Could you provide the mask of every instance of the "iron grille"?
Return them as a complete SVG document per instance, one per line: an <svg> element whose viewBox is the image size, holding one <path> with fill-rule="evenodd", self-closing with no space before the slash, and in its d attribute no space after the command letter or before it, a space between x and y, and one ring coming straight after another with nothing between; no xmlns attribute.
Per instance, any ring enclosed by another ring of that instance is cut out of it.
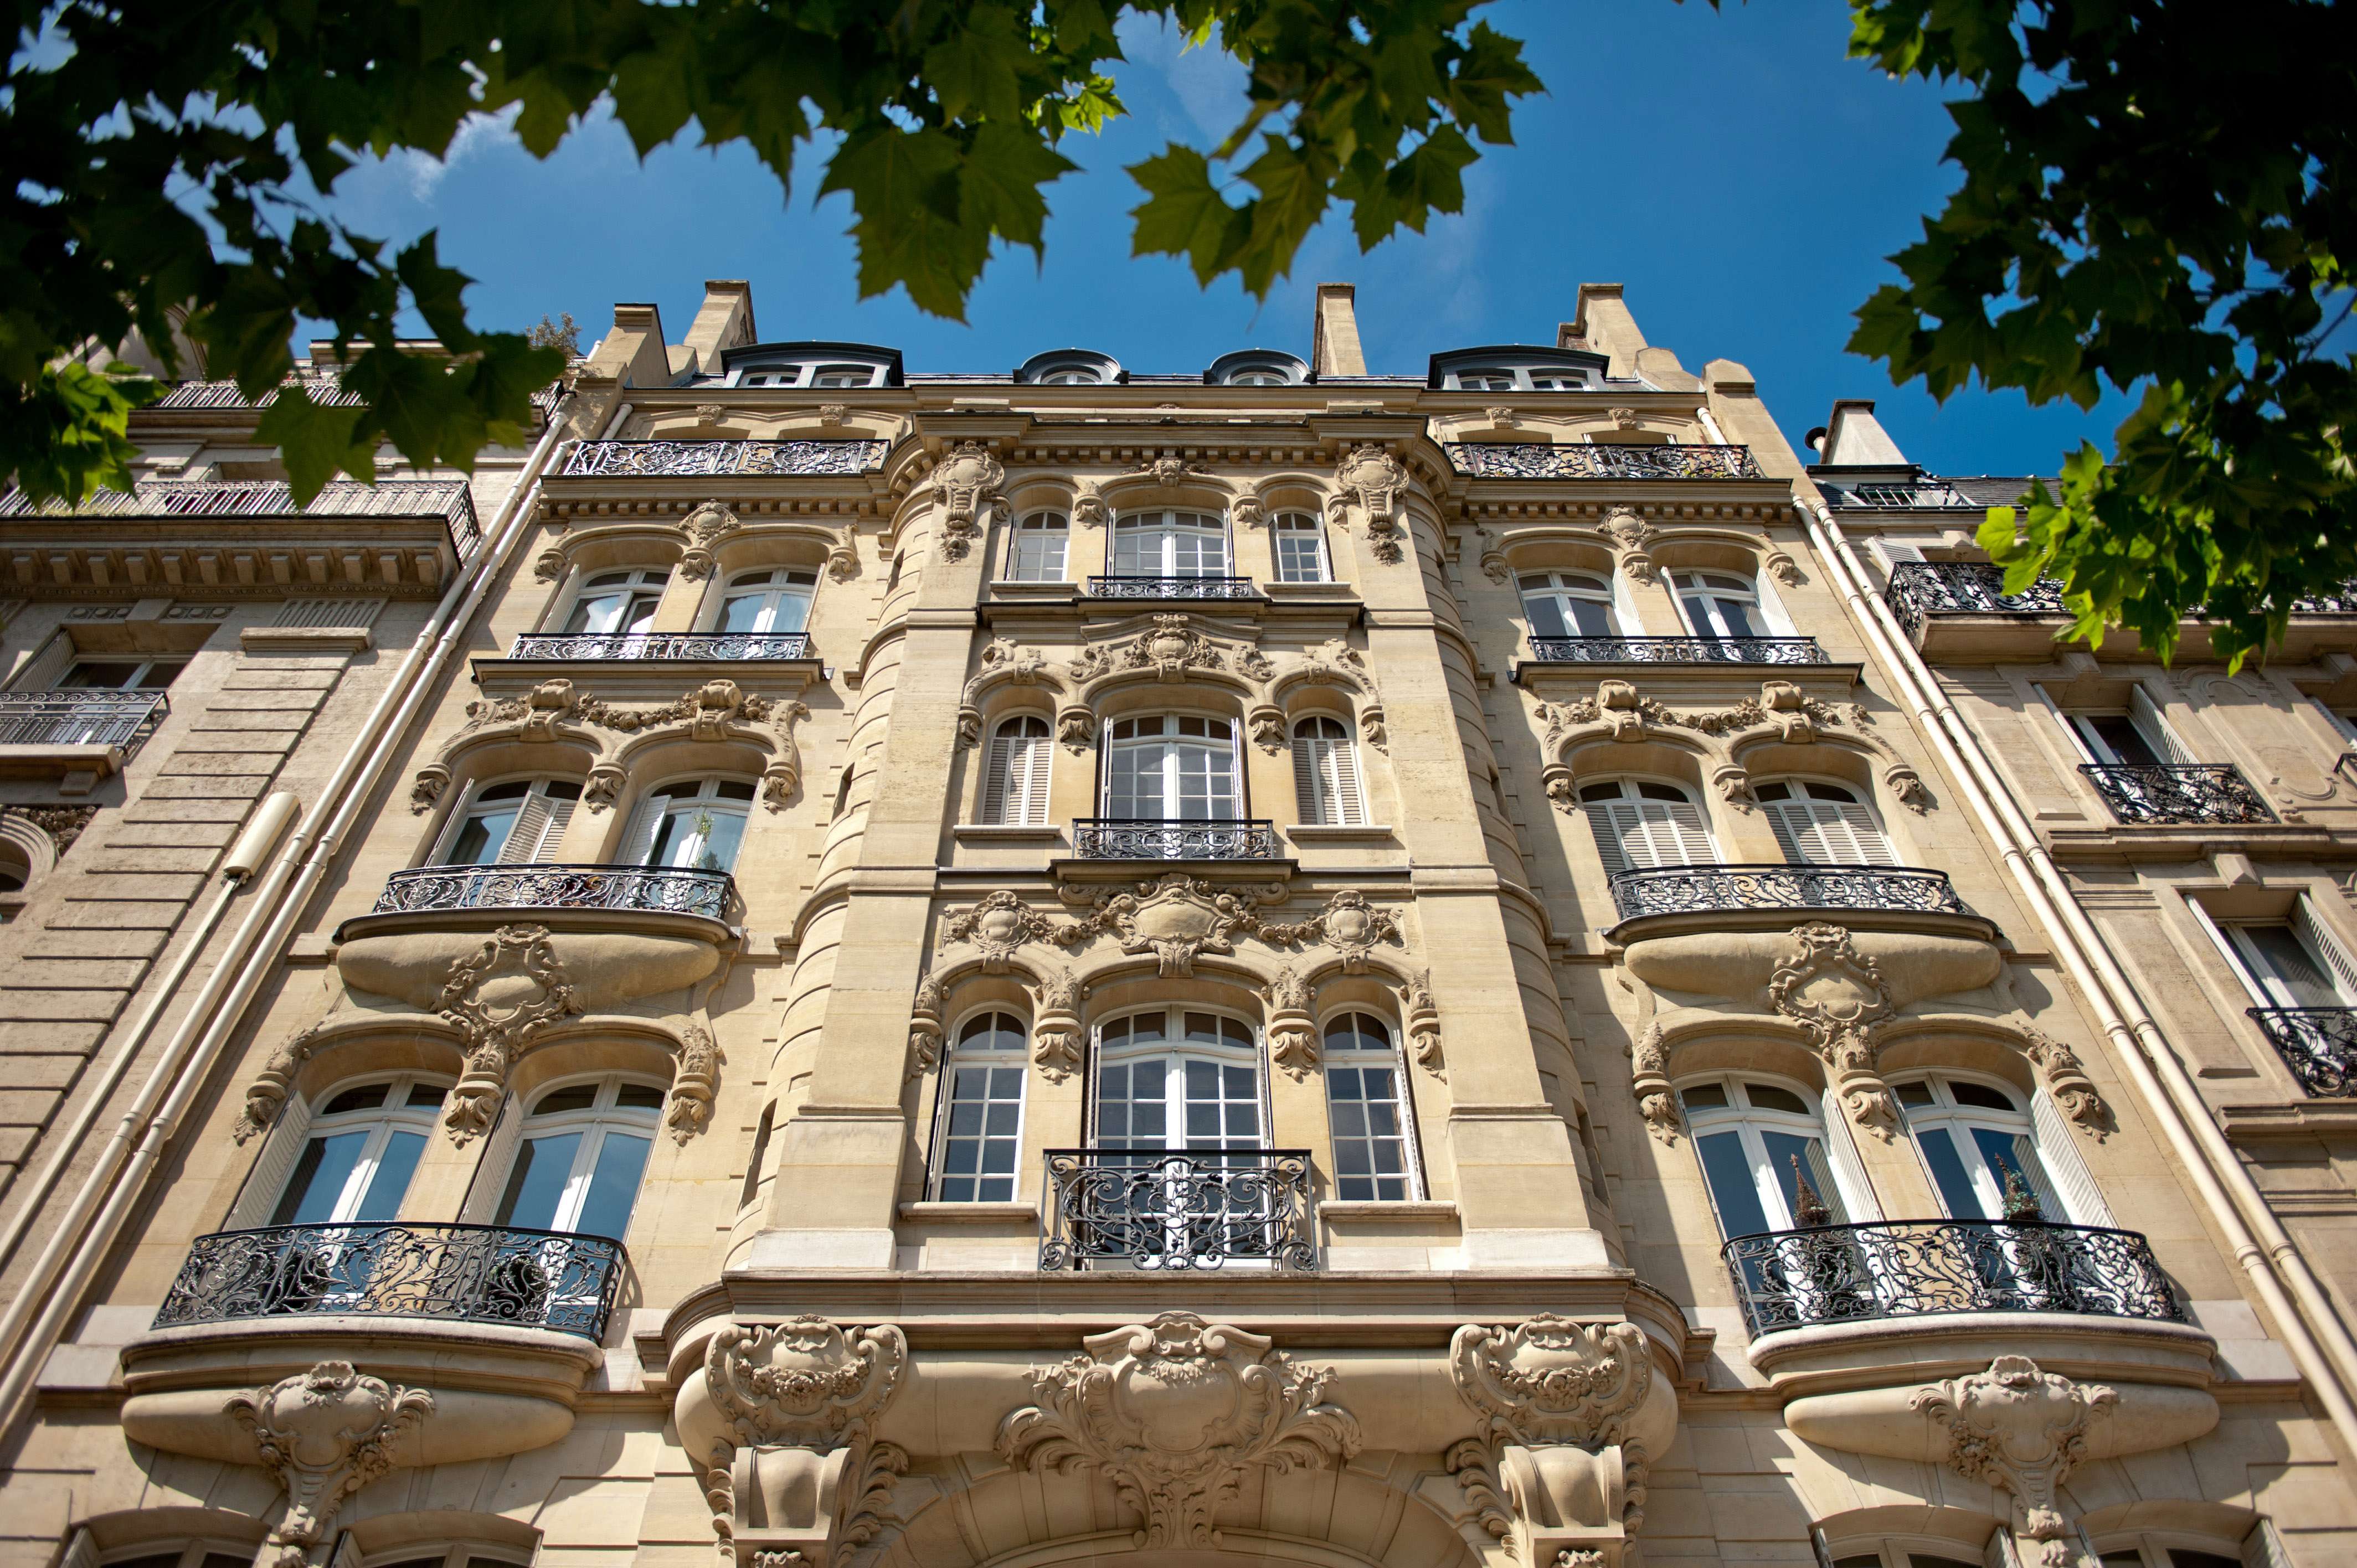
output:
<svg viewBox="0 0 2357 1568"><path fill-rule="evenodd" d="M1754 664L1813 664L1826 662L1826 656L1812 638L1659 638L1584 637L1577 638L1534 638L1529 640L1535 660L1542 662L1718 663Z"/></svg>
<svg viewBox="0 0 2357 1568"><path fill-rule="evenodd" d="M724 920L733 897L733 880L727 873L696 868L600 865L521 864L510 865L432 865L393 873L373 908L373 913L406 913L488 908L603 909L677 913Z"/></svg>
<svg viewBox="0 0 2357 1568"><path fill-rule="evenodd" d="M1901 484L1863 484L1837 492L1839 505L1908 510L1965 509L1980 510L1982 504L1972 501L1943 480L1930 480Z"/></svg>
<svg viewBox="0 0 2357 1568"><path fill-rule="evenodd" d="M1179 820L1085 818L1075 821L1074 849L1080 858L1116 860L1259 860L1282 858L1283 845L1270 820Z"/></svg>
<svg viewBox="0 0 2357 1568"><path fill-rule="evenodd" d="M65 689L0 693L0 745L133 746L151 733L169 708L165 693L159 690Z"/></svg>
<svg viewBox="0 0 2357 1568"><path fill-rule="evenodd" d="M313 404L319 406L361 406L367 401L360 394L342 390L339 371L325 373L314 371L308 380L296 375L249 400L234 381L187 381L177 384L153 406L159 409L259 409L274 405L282 389L301 386Z"/></svg>
<svg viewBox="0 0 2357 1568"><path fill-rule="evenodd" d="M155 1328L320 1315L414 1318L505 1325L601 1338L617 1294L625 1253L619 1241L602 1237L464 1224L384 1223L284 1226L216 1233L196 1240L154 1321Z"/></svg>
<svg viewBox="0 0 2357 1568"><path fill-rule="evenodd" d="M2141 1233L2047 1223L1942 1219L1830 1226L1738 1237L1722 1249L1751 1337L1818 1325L1973 1312L2044 1312L2183 1322L2184 1309Z"/></svg>
<svg viewBox="0 0 2357 1568"><path fill-rule="evenodd" d="M2357 1090L2357 1009L2254 1007L2246 1010L2309 1095L2341 1098Z"/></svg>
<svg viewBox="0 0 2357 1568"><path fill-rule="evenodd" d="M1609 880L1618 913L1624 919L1648 916L1710 911L1845 908L1950 914L1967 912L1944 873L1924 868L1829 865L1761 864L1663 866L1615 872Z"/></svg>
<svg viewBox="0 0 2357 1568"><path fill-rule="evenodd" d="M1604 444L1575 445L1450 443L1445 448L1457 473L1486 478L1577 479L1757 479L1766 478L1748 446Z"/></svg>
<svg viewBox="0 0 2357 1568"><path fill-rule="evenodd" d="M855 475L879 468L889 444L877 440L791 441L580 441L571 446L562 471L565 476L597 477L781 476L797 477Z"/></svg>
<svg viewBox="0 0 2357 1568"><path fill-rule="evenodd" d="M814 657L808 634L709 633L687 634L519 634L511 653L513 658L560 660L806 660Z"/></svg>
<svg viewBox="0 0 2357 1568"><path fill-rule="evenodd" d="M133 491L98 489L71 505L53 499L35 504L16 489L0 497L0 517L43 517L160 519L191 517L245 519L263 517L433 517L444 521L457 556L470 557L481 537L469 487L465 481L382 481L371 485L343 481L329 482L307 503L298 506L284 481L140 481Z"/></svg>
<svg viewBox="0 0 2357 1568"><path fill-rule="evenodd" d="M2183 764L2165 765L2082 764L2080 771L2089 779L2119 822L2129 824L2169 823L2266 823L2277 819L2232 765Z"/></svg>
<svg viewBox="0 0 2357 1568"><path fill-rule="evenodd" d="M1893 566L1885 597L1896 618L1911 638L1919 633L1926 615L1964 615L2058 616L2065 614L2060 580L2042 578L2018 595L2004 593L2004 568L1984 564L1944 562L1905 562Z"/></svg>
<svg viewBox="0 0 2357 1568"><path fill-rule="evenodd" d="M1257 597L1257 591L1251 577L1227 575L1100 575L1088 578L1088 594L1096 598L1230 600Z"/></svg>
<svg viewBox="0 0 2357 1568"><path fill-rule="evenodd" d="M1309 1154L1302 1149L1171 1152L1069 1149L1045 1153L1050 1220L1039 1254L1042 1271L1082 1270L1098 1263L1147 1270L1212 1270L1238 1262L1306 1272L1316 1270L1318 1254L1308 1230Z"/></svg>

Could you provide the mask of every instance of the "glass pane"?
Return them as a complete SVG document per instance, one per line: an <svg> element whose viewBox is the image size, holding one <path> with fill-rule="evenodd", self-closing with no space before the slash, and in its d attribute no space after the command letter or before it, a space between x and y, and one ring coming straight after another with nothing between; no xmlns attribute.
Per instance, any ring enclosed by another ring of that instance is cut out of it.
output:
<svg viewBox="0 0 2357 1568"><path fill-rule="evenodd" d="M336 1218L335 1209L370 1135L365 1128L308 1141L270 1222L274 1225L324 1223Z"/></svg>
<svg viewBox="0 0 2357 1568"><path fill-rule="evenodd" d="M2015 1133L1982 1127L1969 1129L1975 1145L1992 1174L2000 1197L2005 1193L2008 1176L2018 1182L2021 1189L2039 1201L2042 1218L2056 1221L2063 1217L2045 1211L2042 1174L2028 1169L2020 1157Z"/></svg>
<svg viewBox="0 0 2357 1568"><path fill-rule="evenodd" d="M2237 928L2248 951L2255 950L2261 980L2273 979L2296 1005L2306 1007L2330 1007L2343 1005L2342 1000L2319 961L2288 925L2255 924Z"/></svg>
<svg viewBox="0 0 2357 1568"><path fill-rule="evenodd" d="M1835 1207L1834 1197L1824 1190L1816 1165L1816 1140L1787 1133L1763 1130L1761 1137L1770 1165L1770 1174L1784 1211L1775 1218L1780 1227L1798 1226L1800 1207L1797 1197L1796 1173L1805 1178L1822 1204L1830 1210Z"/></svg>
<svg viewBox="0 0 2357 1568"><path fill-rule="evenodd" d="M423 1133L397 1130L391 1134L378 1164L351 1219L365 1223L389 1222L397 1218L400 1205L415 1170L426 1141Z"/></svg>
<svg viewBox="0 0 2357 1568"><path fill-rule="evenodd" d="M1732 1132L1698 1136L1695 1141L1724 1233L1728 1239L1774 1230L1760 1202L1750 1165L1742 1148L1739 1135Z"/></svg>
<svg viewBox="0 0 2357 1568"><path fill-rule="evenodd" d="M769 596L764 593L749 593L731 596L725 601L718 630L725 633L752 633L766 629L762 624Z"/></svg>
<svg viewBox="0 0 2357 1568"><path fill-rule="evenodd" d="M1525 610L1530 625L1531 635L1537 638L1556 639L1573 635L1567 626L1563 607L1563 601L1552 595L1527 595L1524 599Z"/></svg>
<svg viewBox="0 0 2357 1568"><path fill-rule="evenodd" d="M481 865L495 863L520 813L521 807L472 814L465 821L447 854L446 865Z"/></svg>
<svg viewBox="0 0 2357 1568"><path fill-rule="evenodd" d="M621 1240L625 1234L651 1142L646 1138L608 1130L604 1138L581 1214L572 1229L577 1233Z"/></svg>
<svg viewBox="0 0 2357 1568"><path fill-rule="evenodd" d="M1943 1126L1916 1128L1917 1141L1950 1217L1964 1219L1985 1219L1996 1218L1986 1212L1949 1129Z"/></svg>
<svg viewBox="0 0 2357 1568"><path fill-rule="evenodd" d="M521 1229L554 1230L560 1200L584 1134L572 1133L525 1140L518 1150L516 1161L494 1222Z"/></svg>

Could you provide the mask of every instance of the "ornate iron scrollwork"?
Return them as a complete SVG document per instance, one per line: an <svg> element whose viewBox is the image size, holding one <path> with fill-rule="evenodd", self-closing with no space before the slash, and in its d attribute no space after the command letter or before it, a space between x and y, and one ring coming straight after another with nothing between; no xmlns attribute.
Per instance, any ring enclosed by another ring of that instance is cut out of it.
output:
<svg viewBox="0 0 2357 1568"><path fill-rule="evenodd" d="M1754 479L1765 478L1749 447L1740 445L1571 444L1448 444L1444 447L1456 472L1484 478Z"/></svg>
<svg viewBox="0 0 2357 1568"><path fill-rule="evenodd" d="M1082 818L1074 825L1075 854L1087 859L1157 861L1226 860L1264 860L1282 858L1283 845L1270 820L1179 820Z"/></svg>
<svg viewBox="0 0 2357 1568"><path fill-rule="evenodd" d="M511 658L562 660L807 660L815 657L808 634L724 633L669 634L640 633L616 634L564 633L560 634L521 634L514 639Z"/></svg>
<svg viewBox="0 0 2357 1568"><path fill-rule="evenodd" d="M1963 915L1966 909L1944 873L1924 868L1827 865L1761 864L1649 867L1615 873L1609 882L1620 918L1706 911L1856 908Z"/></svg>
<svg viewBox="0 0 2357 1568"><path fill-rule="evenodd" d="M1302 1150L1243 1150L1173 1153L1081 1149L1047 1152L1048 1230L1039 1254L1042 1271L1084 1269L1096 1262L1154 1270L1215 1270L1230 1262L1270 1263L1284 1270L1315 1271L1317 1251L1308 1233L1309 1153Z"/></svg>
<svg viewBox="0 0 2357 1568"><path fill-rule="evenodd" d="M2059 579L2041 579L2018 595L2004 592L2005 569L1991 564L1951 562L1907 562L1894 564L1885 597L1896 618L1911 638L1919 633L1925 617L1934 615L2061 616L2065 613Z"/></svg>
<svg viewBox="0 0 2357 1568"><path fill-rule="evenodd" d="M509 865L429 865L393 874L371 913L404 913L468 909L599 909L681 913L724 920L734 894L733 880L727 873L683 867L590 865L523 864Z"/></svg>
<svg viewBox="0 0 2357 1568"><path fill-rule="evenodd" d="M1534 659L1539 662L1717 663L1794 665L1824 663L1827 658L1813 638L1653 638L1582 637L1578 638L1534 638L1529 640Z"/></svg>
<svg viewBox="0 0 2357 1568"><path fill-rule="evenodd" d="M1227 575L1100 575L1089 577L1087 594L1092 597L1125 599L1169 600L1233 600L1257 597L1257 590L1250 577Z"/></svg>
<svg viewBox="0 0 2357 1568"><path fill-rule="evenodd" d="M162 691L66 689L0 693L0 744L37 746L88 745L129 746L151 733L169 708Z"/></svg>
<svg viewBox="0 0 2357 1568"><path fill-rule="evenodd" d="M2309 1095L2341 1098L2357 1091L2357 1008L2254 1008L2246 1009Z"/></svg>
<svg viewBox="0 0 2357 1568"><path fill-rule="evenodd" d="M2265 823L2276 822L2276 815L2233 766L2198 764L2155 765L2083 764L2080 768L2123 824L2210 823Z"/></svg>
<svg viewBox="0 0 2357 1568"><path fill-rule="evenodd" d="M565 476L633 477L679 477L714 475L823 476L860 474L880 467L888 444L881 440L795 441L582 441L572 446L563 470Z"/></svg>

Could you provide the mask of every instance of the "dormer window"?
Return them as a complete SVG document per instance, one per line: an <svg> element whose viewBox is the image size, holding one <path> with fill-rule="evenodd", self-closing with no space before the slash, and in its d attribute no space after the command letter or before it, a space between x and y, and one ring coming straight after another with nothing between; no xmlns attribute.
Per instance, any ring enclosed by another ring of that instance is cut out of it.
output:
<svg viewBox="0 0 2357 1568"><path fill-rule="evenodd" d="M1307 365L1295 356L1276 350L1246 349L1222 356L1203 375L1206 385L1234 386L1277 386L1307 384L1312 378Z"/></svg>
<svg viewBox="0 0 2357 1568"><path fill-rule="evenodd" d="M1432 390L1499 393L1599 390L1603 386L1608 358L1585 351L1523 346L1506 346L1453 351L1431 357L1427 385Z"/></svg>
<svg viewBox="0 0 2357 1568"><path fill-rule="evenodd" d="M1073 349L1049 351L1032 357L1014 372L1017 383L1042 385L1111 385L1123 383L1127 377L1119 363L1111 357L1090 350Z"/></svg>
<svg viewBox="0 0 2357 1568"><path fill-rule="evenodd" d="M728 385L791 390L852 390L901 385L901 360L897 350L855 344L810 342L756 345L731 349L723 357Z"/></svg>

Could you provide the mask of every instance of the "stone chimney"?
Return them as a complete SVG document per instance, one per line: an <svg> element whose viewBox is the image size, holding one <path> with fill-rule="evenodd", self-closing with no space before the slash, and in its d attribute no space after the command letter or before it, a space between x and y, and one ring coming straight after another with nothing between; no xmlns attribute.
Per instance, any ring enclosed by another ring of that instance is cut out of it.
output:
<svg viewBox="0 0 2357 1568"><path fill-rule="evenodd" d="M1328 282L1318 285L1312 361L1313 370L1318 375L1364 376L1367 372L1355 317L1353 285Z"/></svg>

